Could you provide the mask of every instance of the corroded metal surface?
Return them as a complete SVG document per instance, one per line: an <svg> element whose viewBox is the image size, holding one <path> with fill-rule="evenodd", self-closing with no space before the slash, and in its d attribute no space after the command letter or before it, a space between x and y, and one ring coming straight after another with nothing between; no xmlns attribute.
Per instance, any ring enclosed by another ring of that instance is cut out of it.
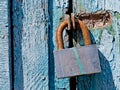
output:
<svg viewBox="0 0 120 90"><path fill-rule="evenodd" d="M76 19L76 23L77 25L75 26L79 26L79 29L80 27L83 35L84 40L84 44L86 45L88 45L80 48L75 48L75 47L68 49L64 49L64 45L62 35L63 37L63 32L66 26L67 28L68 24L67 21L62 22L59 26L56 32L56 38L57 46L59 51L54 52L54 56L56 69L58 79L59 78L67 77L71 77L75 76L88 74L97 73L101 71L100 66L100 64L97 50L95 46L96 45L89 45L91 44L90 35L90 34L86 25L80 20Z"/></svg>
<svg viewBox="0 0 120 90"><path fill-rule="evenodd" d="M64 48L63 39L62 37L64 29L68 26L68 25L67 21L63 21L59 26L56 32L56 39L58 50L60 50ZM80 27L83 35L85 45L90 45L91 43L90 36L87 26L80 20L76 19L76 26L79 26L79 29Z"/></svg>
<svg viewBox="0 0 120 90"><path fill-rule="evenodd" d="M77 48L79 47L68 48L64 50L63 48L63 50L55 51L54 54L55 63L57 75L58 78L69 77L81 75L90 74L97 73L101 71L99 59L98 52L96 45L86 45L88 46L84 46Z"/></svg>
<svg viewBox="0 0 120 90"><path fill-rule="evenodd" d="M110 12L106 11L98 11L94 13L90 13L82 12L77 14L76 17L83 21L88 27L89 28L100 28L108 26L112 24L112 16Z"/></svg>

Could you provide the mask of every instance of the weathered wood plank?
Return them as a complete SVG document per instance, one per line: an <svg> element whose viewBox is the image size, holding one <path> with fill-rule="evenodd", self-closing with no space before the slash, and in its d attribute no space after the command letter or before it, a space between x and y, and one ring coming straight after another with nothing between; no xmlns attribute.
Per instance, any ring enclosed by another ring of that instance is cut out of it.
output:
<svg viewBox="0 0 120 90"><path fill-rule="evenodd" d="M53 37L52 40L53 38L53 44L54 48L53 46L54 49L52 50L57 50L56 39L56 30L62 19L63 20L65 17L65 11L67 6L68 8L68 0L52 0L53 2L53 7L52 5L53 9L53 13L52 16L53 22L52 27L53 25L53 32L52 30L53 35L52 33ZM58 79L56 78L56 74L55 72L55 77L54 78L55 81L54 85L55 83L55 88L54 89L50 88L50 90L69 90L70 88L69 83L69 79L68 78L66 79ZM52 63L51 66L55 64L53 63ZM53 72L54 74L54 71L52 71Z"/></svg>
<svg viewBox="0 0 120 90"><path fill-rule="evenodd" d="M15 60L14 64L15 70L14 68L15 76L15 85L14 83L15 90L48 90L48 68L48 22L48 1L46 0L13 0L13 17L14 35L14 47L15 45L14 51L15 55L14 56Z"/></svg>
<svg viewBox="0 0 120 90"><path fill-rule="evenodd" d="M16 90L49 90L47 89L54 90L62 90L64 89L69 90L69 79L57 79L55 74L53 58L53 50L56 50L56 45L55 32L62 19L64 18L65 9L67 5L68 1L54 0L48 2L47 0L42 1L34 0L22 0L24 1L13 0L13 13L14 35L14 44L15 48L14 49L15 66L14 72L15 70L15 82L14 86ZM101 30L91 31L91 32L99 47L100 51L99 55L101 59L102 73L100 74L91 75L91 76L78 77L78 89L82 90L86 89L95 90L102 90L100 89L107 90L107 89L114 90L115 88L119 89L119 77L120 73L119 68L119 44L119 25L118 27L119 21L120 21L118 17L119 15L119 11L118 6L111 8L111 4L106 0L107 1L102 1L94 0L94 2L91 0L90 1L86 0L74 0L74 12L77 13L81 11L79 10L90 12L94 12L94 11L102 9L102 10L107 9L114 10L118 11L117 15L114 11L113 13L114 15L114 21L112 26L104 29L104 30L99 29ZM48 34L48 19L49 17L50 28ZM50 60L48 63L48 59ZM112 0L109 1L112 2ZM48 48L49 45L49 50ZM49 70L48 68L49 65ZM49 73L49 78L48 76Z"/></svg>
<svg viewBox="0 0 120 90"><path fill-rule="evenodd" d="M102 0L104 1L96 0L74 0L74 12L79 13L80 11L93 12L97 11L98 10L110 10L113 16L113 22L112 26L111 26L104 28L95 30L91 30L92 35L93 37L93 41L97 41L96 42L98 46L100 51L99 53L101 64L102 72L100 74L90 75L91 76L78 77L78 89L81 90L109 90L119 90L120 88L119 75L120 77L120 62L119 64L120 56L120 40L119 42L120 36L119 37L120 30L118 29L120 29L119 25L120 19L120 11L119 7L120 1L118 0L114 2L113 0Z"/></svg>
<svg viewBox="0 0 120 90"><path fill-rule="evenodd" d="M10 46L9 39L10 41L9 32L9 16L8 18L9 11L8 6L9 8L8 4L9 6L8 2L9 4L9 0L0 0L0 90L10 90L11 87L10 86L11 82L10 84L10 68L9 70L10 64L10 59L9 54L10 56L9 47Z"/></svg>

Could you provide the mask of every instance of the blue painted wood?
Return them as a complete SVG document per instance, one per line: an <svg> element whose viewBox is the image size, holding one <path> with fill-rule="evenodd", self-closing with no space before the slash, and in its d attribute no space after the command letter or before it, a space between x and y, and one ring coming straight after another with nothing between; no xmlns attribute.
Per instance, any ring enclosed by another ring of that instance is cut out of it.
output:
<svg viewBox="0 0 120 90"><path fill-rule="evenodd" d="M52 25L52 29L53 31L51 32L52 34L53 47L54 45L53 50L52 52L55 50L57 50L56 41L56 30L61 21L65 19L65 15L66 7L68 7L68 0L63 0L65 1L61 0L53 0L53 7L52 11L53 9L52 13L53 11L52 16L53 21ZM50 90L69 90L70 88L69 83L69 79L68 78L64 79L57 79L56 76L56 72L54 75L54 80L55 80L54 84L55 88L53 89L54 88L50 88ZM51 65L52 67L54 65L54 61ZM54 74L55 71L56 70L52 71Z"/></svg>
<svg viewBox="0 0 120 90"><path fill-rule="evenodd" d="M14 39L14 61L15 82L14 85L15 90L48 90L49 86L48 85L48 47L48 1L46 0L13 0L13 13Z"/></svg>
<svg viewBox="0 0 120 90"><path fill-rule="evenodd" d="M10 68L9 70L10 64L10 60L11 62L10 58L10 54L9 50L10 51L9 47L10 45L9 40L10 42L9 28L10 24L9 23L9 15L8 17L9 13L9 8L8 10L9 5L9 1L7 0L0 0L0 90L10 90L11 86L10 88Z"/></svg>
<svg viewBox="0 0 120 90"><path fill-rule="evenodd" d="M14 89L17 90L23 90L24 88L24 84L23 80L24 82L23 72L23 68L22 53L22 37L23 23L22 21L23 17L22 2L18 2L15 0L13 0L12 3L12 9L13 13L12 17L13 23L13 33L14 37L13 35L14 39L13 37L14 41L13 39L14 43Z"/></svg>
<svg viewBox="0 0 120 90"><path fill-rule="evenodd" d="M64 18L65 8L66 8L68 4L68 0L63 0L65 1L59 0L26 0L13 0L13 10L14 42L14 57L15 61L14 62L15 82L14 84L15 90L65 90L69 90L70 88L69 83L69 79L57 79L56 77L55 68L54 64L53 51L57 49L56 46L56 42L55 33L57 28L60 23ZM120 31L120 26L119 28L120 20L119 5L115 5L120 3L119 0L116 1L118 2L114 2L111 0L102 0L104 1L96 0L73 0L74 9L74 13L77 13L81 11L92 12L99 10L111 10L112 13L114 18L113 17L113 22L112 26L101 29L95 30L91 30L91 37L93 38L93 42L97 41L96 42L99 48L99 53L101 61L102 73L93 75L87 76L78 77L78 90L102 90L100 89L107 90L111 90L120 89L120 83L119 79L120 73L120 66L119 61L120 55L119 57L120 49L119 51L120 45L119 39L120 37L119 35ZM110 5L112 1L113 5ZM2 35L4 35L3 32L2 30ZM0 43L3 47L3 41L2 44ZM5 43L4 46L6 45Z"/></svg>
<svg viewBox="0 0 120 90"><path fill-rule="evenodd" d="M100 10L109 10L112 14L113 18L113 22L111 26L95 30L90 30L91 34L91 36L93 39L92 41L97 43L99 50L99 55L101 64L102 72L99 74L90 75L88 76L78 77L78 90L119 90L120 88L120 83L119 79L120 73L120 62L119 64L120 56L120 35L119 37L120 29L119 25L120 19L120 11L119 7L120 1L118 0L115 1L111 0L102 0L104 1L96 0L73 0L74 2L74 12L77 13L82 12L80 11L89 12L94 12Z"/></svg>

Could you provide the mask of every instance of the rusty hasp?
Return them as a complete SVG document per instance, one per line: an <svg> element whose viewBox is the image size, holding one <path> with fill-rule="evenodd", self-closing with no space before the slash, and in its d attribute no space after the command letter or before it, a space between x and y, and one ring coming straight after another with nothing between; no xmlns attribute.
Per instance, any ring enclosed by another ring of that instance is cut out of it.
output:
<svg viewBox="0 0 120 90"><path fill-rule="evenodd" d="M76 15L75 17L76 17L85 23L90 30L90 28L97 29L95 28L100 28L108 26L112 24L112 16L110 12L108 11L98 11L94 13L87 13L83 12Z"/></svg>
<svg viewBox="0 0 120 90"><path fill-rule="evenodd" d="M63 36L63 32L68 25L67 21L66 20L61 23L58 28L56 32L56 38L57 46L58 50L56 51L54 51L54 57L56 70L57 76L58 78L71 77L82 75L86 75L95 73L99 73L101 71L99 59L98 53L98 49L97 49L96 45L91 45L90 35L89 31L87 27L81 20L77 19L75 19L75 26L79 26L79 27L82 32L83 37L84 41L84 46L69 48L64 49Z"/></svg>

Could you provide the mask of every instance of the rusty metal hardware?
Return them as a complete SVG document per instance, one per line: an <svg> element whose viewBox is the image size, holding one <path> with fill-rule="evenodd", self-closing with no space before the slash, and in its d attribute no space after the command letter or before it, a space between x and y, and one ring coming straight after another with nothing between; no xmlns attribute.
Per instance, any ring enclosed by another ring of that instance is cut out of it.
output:
<svg viewBox="0 0 120 90"><path fill-rule="evenodd" d="M110 12L108 11L96 11L98 12L91 13L81 12L83 13L78 13L75 17L79 19L84 22L87 26L89 28L94 28L92 29L100 28L108 26L112 24L112 16Z"/></svg>
<svg viewBox="0 0 120 90"><path fill-rule="evenodd" d="M56 39L58 51L55 51L54 54L55 63L57 75L58 78L71 77L81 75L83 75L97 73L101 71L99 59L98 52L96 45L91 45L90 35L87 27L81 20L77 19L75 19L75 25L77 25L81 28L83 36L85 46L77 47L70 48L64 49L63 39L62 37L64 29L68 26L68 22L66 20L61 23L58 28L56 32Z"/></svg>
<svg viewBox="0 0 120 90"><path fill-rule="evenodd" d="M58 50L64 49L63 38L62 39L63 30L66 29L64 28L68 26L68 25L67 21L63 21L59 26L56 32L56 39ZM79 25L82 31L83 36L84 40L84 44L86 45L90 45L91 43L90 36L87 26L80 20L76 19L75 22L78 26Z"/></svg>

